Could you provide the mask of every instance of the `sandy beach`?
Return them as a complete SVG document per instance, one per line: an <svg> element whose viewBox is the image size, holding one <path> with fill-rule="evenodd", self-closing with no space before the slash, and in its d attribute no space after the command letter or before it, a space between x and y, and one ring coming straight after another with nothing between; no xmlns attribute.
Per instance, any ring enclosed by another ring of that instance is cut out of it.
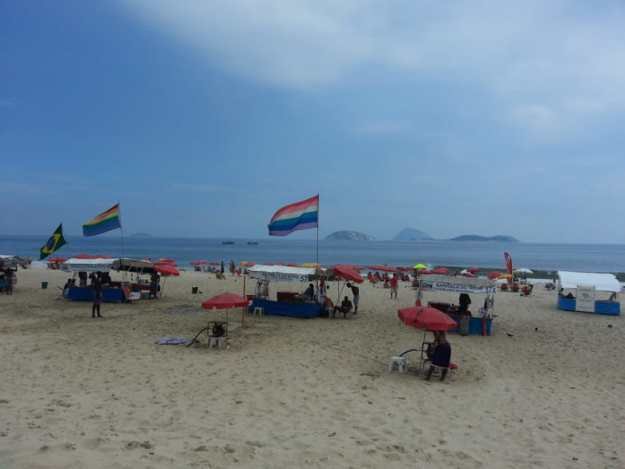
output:
<svg viewBox="0 0 625 469"><path fill-rule="evenodd" d="M395 310L414 303L414 291L405 284L400 287L399 301L390 301L388 290L366 284L361 289L361 312L350 320L302 320L274 317L246 318L245 327L234 327L230 349L155 345L159 336L191 336L211 318L225 314L203 311L199 302L217 293L242 290L242 279L216 280L213 275L185 272L178 278L166 279L164 298L132 304L103 304L103 319L91 319L89 303L70 303L59 296L68 273L31 269L20 271L14 296L0 295L0 468L162 468L183 467L224 468L329 467L378 468L625 468L625 414L622 402L625 391L625 327L621 318L556 311L554 294L537 285L531 298L503 292L496 295L494 335L489 337L451 335L452 359L460 368L450 380L427 382L413 374L387 373L388 357L420 343L422 332L401 325ZM426 300L457 300L453 294L426 293ZM303 289L301 283L280 285L280 289ZM203 294L191 295L191 286L199 286ZM47 290L40 289L42 279L51 282ZM329 295L337 295L333 284Z"/></svg>

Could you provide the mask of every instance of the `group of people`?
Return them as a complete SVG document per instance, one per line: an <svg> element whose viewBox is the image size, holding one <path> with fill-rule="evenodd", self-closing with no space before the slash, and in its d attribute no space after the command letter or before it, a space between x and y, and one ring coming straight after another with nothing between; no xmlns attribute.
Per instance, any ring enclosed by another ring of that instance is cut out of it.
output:
<svg viewBox="0 0 625 469"><path fill-rule="evenodd" d="M344 319L349 313L358 314L358 309L360 292L359 287L351 283L347 283L346 286L352 293L352 300L346 294L340 304L335 305L331 298L327 295L327 287L325 279L320 279L317 288L311 282L306 289L299 297L306 302L315 302L323 305L323 310L326 315L330 317L336 317L336 313L343 314Z"/></svg>
<svg viewBox="0 0 625 469"><path fill-rule="evenodd" d="M13 286L15 271L10 267L0 271L0 279L3 279L3 289L6 294L11 295L13 292Z"/></svg>

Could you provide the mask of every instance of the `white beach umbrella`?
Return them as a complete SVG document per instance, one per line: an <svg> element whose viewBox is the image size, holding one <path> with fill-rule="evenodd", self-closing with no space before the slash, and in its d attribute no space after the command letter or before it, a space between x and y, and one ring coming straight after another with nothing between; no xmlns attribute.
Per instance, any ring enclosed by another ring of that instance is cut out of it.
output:
<svg viewBox="0 0 625 469"><path fill-rule="evenodd" d="M519 268L514 270L515 273L524 274L532 274L534 273L531 269L527 268Z"/></svg>

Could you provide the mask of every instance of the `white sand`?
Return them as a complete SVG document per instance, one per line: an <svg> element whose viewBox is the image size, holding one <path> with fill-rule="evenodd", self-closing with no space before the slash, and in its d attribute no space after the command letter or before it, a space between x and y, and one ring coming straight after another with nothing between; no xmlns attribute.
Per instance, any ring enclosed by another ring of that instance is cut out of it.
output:
<svg viewBox="0 0 625 469"><path fill-rule="evenodd" d="M414 303L413 290L401 287L399 303L388 299L388 290L367 286L361 287L361 313L353 320L302 320L268 317L235 330L230 350L154 345L159 336L190 336L210 318L222 314L201 311L200 300L222 291L241 291L241 280L207 280L207 274L184 273L179 279L168 279L163 300L117 305L103 304L101 320L90 319L90 304L67 302L58 296L68 274L42 270L19 271L19 284L13 296L0 295L0 467L35 468L259 467L450 468L625 468L625 364L625 327L621 318L556 311L553 295L537 285L535 296L527 299L511 293L497 293L494 337L449 337L459 372L448 382L429 382L410 374L386 373L388 357L420 342L421 333L402 326L396 318L396 308ZM426 299L456 300L453 295L428 293ZM48 291L38 288L42 278L51 281ZM203 295L191 295L191 285L200 285Z"/></svg>

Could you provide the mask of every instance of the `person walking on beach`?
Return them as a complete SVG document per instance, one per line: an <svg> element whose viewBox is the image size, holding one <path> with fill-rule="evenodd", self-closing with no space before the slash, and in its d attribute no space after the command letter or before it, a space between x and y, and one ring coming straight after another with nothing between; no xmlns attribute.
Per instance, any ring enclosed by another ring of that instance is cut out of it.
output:
<svg viewBox="0 0 625 469"><path fill-rule="evenodd" d="M93 298L92 311L92 318L102 318L100 310L100 306L102 301L102 284L99 276L94 276L92 283L92 287L94 294ZM97 311L97 316L95 315Z"/></svg>
<svg viewBox="0 0 625 469"><path fill-rule="evenodd" d="M359 287L356 286L350 283L347 283L347 288L351 289L353 297L354 314L358 314L359 300Z"/></svg>
<svg viewBox="0 0 625 469"><path fill-rule="evenodd" d="M398 274L393 274L392 278L390 280L390 289L391 287L390 298L393 299L398 299Z"/></svg>

